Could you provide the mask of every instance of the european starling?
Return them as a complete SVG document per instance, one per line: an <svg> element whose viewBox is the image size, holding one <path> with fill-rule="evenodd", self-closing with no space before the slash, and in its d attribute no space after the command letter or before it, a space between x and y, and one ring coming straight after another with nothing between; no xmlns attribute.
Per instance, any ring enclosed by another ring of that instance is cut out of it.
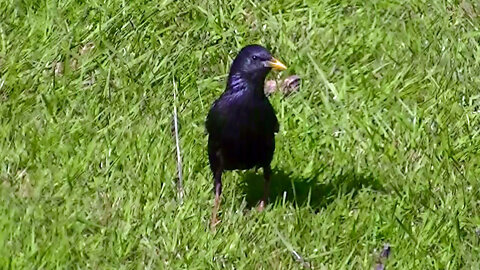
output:
<svg viewBox="0 0 480 270"><path fill-rule="evenodd" d="M272 160L275 147L275 140L274 135L280 128L273 108L264 93L264 80L271 69L285 70L286 66L276 59L272 57L268 50L258 45L250 45L243 48L234 60L231 66L225 91L213 104L206 119L206 128L209 135L208 140L208 154L211 169L214 175L214 186L215 198L211 223L212 229L218 222L217 217L222 189L221 177L224 170L233 170L238 169L242 170L262 167L265 181L264 194L259 205L259 211L263 210L269 193L269 186L271 171L270 164Z"/></svg>

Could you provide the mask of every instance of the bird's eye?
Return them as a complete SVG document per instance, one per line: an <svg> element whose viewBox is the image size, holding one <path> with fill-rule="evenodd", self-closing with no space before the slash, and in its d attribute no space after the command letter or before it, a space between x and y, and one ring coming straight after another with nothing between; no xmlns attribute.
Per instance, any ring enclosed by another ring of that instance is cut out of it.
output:
<svg viewBox="0 0 480 270"><path fill-rule="evenodd" d="M257 60L259 58L255 55L253 56L252 57L253 60Z"/></svg>

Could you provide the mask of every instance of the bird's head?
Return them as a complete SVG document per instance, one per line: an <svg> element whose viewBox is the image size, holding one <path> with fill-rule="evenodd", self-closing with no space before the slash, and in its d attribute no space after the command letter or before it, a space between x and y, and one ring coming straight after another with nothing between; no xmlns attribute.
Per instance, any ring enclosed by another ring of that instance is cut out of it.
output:
<svg viewBox="0 0 480 270"><path fill-rule="evenodd" d="M278 60L273 57L268 50L263 47L259 45L248 45L242 49L234 60L231 67L230 71L230 75L237 74L241 76L255 81L259 81L263 82L266 76L271 69L280 70L285 70L287 67L282 63Z"/></svg>

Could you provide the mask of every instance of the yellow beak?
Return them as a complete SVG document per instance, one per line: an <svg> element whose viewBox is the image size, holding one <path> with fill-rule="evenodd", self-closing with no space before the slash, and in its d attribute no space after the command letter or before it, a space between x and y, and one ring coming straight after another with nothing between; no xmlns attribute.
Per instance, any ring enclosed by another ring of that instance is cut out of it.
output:
<svg viewBox="0 0 480 270"><path fill-rule="evenodd" d="M270 60L265 62L265 65L268 67L270 67L276 70L286 70L287 68L287 66L282 63L278 60L274 58L273 58Z"/></svg>

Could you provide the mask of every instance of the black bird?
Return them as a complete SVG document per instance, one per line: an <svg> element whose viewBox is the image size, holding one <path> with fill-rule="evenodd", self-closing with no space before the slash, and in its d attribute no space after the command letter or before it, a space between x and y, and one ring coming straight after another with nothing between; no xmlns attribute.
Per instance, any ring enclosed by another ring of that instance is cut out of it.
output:
<svg viewBox="0 0 480 270"><path fill-rule="evenodd" d="M269 189L271 170L270 164L272 160L275 147L275 140L274 135L280 128L273 108L264 93L264 81L271 69L285 70L286 66L272 56L264 47L257 45L250 45L243 48L234 60L231 66L225 92L213 103L206 120L206 128L209 135L208 140L208 154L211 169L214 175L214 185L215 199L211 223L213 228L218 222L217 217L222 189L221 177L224 170L247 169L262 167L265 181L264 194L259 205L259 210L263 210L269 193Z"/></svg>

